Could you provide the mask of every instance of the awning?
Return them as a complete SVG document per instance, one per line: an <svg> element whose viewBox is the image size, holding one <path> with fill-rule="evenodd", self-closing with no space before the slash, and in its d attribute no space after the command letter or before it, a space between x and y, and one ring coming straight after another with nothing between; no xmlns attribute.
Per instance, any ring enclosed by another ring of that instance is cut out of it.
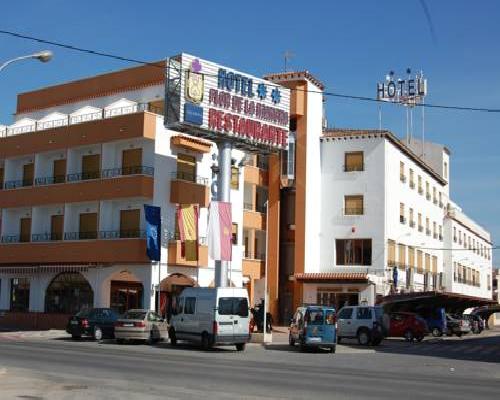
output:
<svg viewBox="0 0 500 400"><path fill-rule="evenodd" d="M97 265L41 265L39 266L16 266L0 267L0 274L27 274L50 273L73 272L87 272L91 268Z"/></svg>
<svg viewBox="0 0 500 400"><path fill-rule="evenodd" d="M378 303L388 310L393 311L414 311L421 308L432 308L443 307L450 312L462 312L466 309L472 307L477 307L485 305L494 304L493 300L456 293L449 292L427 291L423 292L413 292L389 295L382 297Z"/></svg>
<svg viewBox="0 0 500 400"><path fill-rule="evenodd" d="M296 273L294 276L295 280L300 281L306 283L368 283L368 274L360 272L332 272L330 273Z"/></svg>

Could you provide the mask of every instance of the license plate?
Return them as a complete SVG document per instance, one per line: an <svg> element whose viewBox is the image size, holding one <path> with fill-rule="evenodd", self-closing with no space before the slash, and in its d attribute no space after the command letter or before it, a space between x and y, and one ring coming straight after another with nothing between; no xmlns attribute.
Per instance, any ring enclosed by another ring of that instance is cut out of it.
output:
<svg viewBox="0 0 500 400"><path fill-rule="evenodd" d="M74 325L78 325L78 321L73 320L72 322L71 320L71 324Z"/></svg>
<svg viewBox="0 0 500 400"><path fill-rule="evenodd" d="M319 337L311 337L309 340L309 342L315 342L313 343L320 342L321 342L321 338Z"/></svg>
<svg viewBox="0 0 500 400"><path fill-rule="evenodd" d="M124 323L123 326L126 327L132 327L135 325L131 323Z"/></svg>

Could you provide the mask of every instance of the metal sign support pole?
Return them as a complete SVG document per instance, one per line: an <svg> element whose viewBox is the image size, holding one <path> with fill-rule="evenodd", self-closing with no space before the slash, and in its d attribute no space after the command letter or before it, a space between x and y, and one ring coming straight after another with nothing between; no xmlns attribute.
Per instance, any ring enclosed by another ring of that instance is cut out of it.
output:
<svg viewBox="0 0 500 400"><path fill-rule="evenodd" d="M232 143L228 140L217 142L219 160L218 164L219 168L217 190L217 197L218 201L226 202L230 202L231 178L231 163ZM215 261L215 287L227 287L228 283L228 261Z"/></svg>

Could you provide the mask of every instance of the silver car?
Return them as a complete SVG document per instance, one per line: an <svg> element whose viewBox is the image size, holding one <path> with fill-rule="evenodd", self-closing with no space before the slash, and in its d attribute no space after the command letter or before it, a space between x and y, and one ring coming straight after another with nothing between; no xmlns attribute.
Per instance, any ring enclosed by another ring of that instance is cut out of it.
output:
<svg viewBox="0 0 500 400"><path fill-rule="evenodd" d="M357 338L359 344L364 345L379 345L384 337L383 316L383 309L378 306L345 306L338 311L337 318L337 343L340 343L343 338Z"/></svg>
<svg viewBox="0 0 500 400"><path fill-rule="evenodd" d="M115 324L115 336L117 343L124 343L125 340L141 340L146 341L149 343L154 343L168 338L168 323L156 313L152 311L144 309L131 309L126 312L123 317L117 320Z"/></svg>

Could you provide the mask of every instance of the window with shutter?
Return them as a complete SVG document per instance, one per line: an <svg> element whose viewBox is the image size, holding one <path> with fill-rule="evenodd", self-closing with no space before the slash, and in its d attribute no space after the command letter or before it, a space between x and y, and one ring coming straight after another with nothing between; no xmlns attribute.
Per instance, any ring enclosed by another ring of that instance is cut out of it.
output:
<svg viewBox="0 0 500 400"><path fill-rule="evenodd" d="M404 269L406 266L406 246L402 244L399 244L398 247L398 267Z"/></svg>
<svg viewBox="0 0 500 400"><path fill-rule="evenodd" d="M362 195L354 195L350 196L345 196L345 215L362 215L364 214L364 210L363 197Z"/></svg>
<svg viewBox="0 0 500 400"><path fill-rule="evenodd" d="M360 152L346 152L345 155L345 170L346 172L355 171L363 171L364 169L364 156L362 151L358 151Z"/></svg>
<svg viewBox="0 0 500 400"><path fill-rule="evenodd" d="M391 240L388 240L388 245L387 243L388 248L388 252L387 261L389 267L392 267L396 265L396 246L395 241Z"/></svg>

